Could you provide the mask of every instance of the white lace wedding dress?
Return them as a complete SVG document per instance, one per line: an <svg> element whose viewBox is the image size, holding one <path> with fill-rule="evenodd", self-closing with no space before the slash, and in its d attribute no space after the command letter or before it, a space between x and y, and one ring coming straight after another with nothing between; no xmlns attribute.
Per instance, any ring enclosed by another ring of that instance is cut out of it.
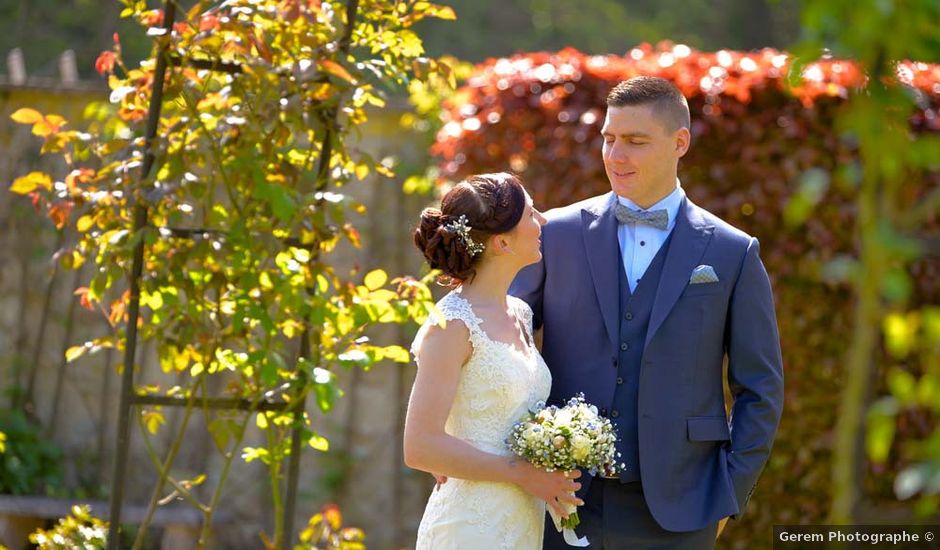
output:
<svg viewBox="0 0 940 550"><path fill-rule="evenodd" d="M534 345L531 310L525 302L515 297L508 297L510 306L524 326L529 340L524 353L510 344L491 339L481 328L481 320L473 313L470 303L454 290L439 301L437 307L447 321L461 320L469 329L472 354L463 368L455 399L445 427L447 433L489 453L511 456L506 441L512 426L521 419L531 405L548 397L551 384L550 372ZM515 484L451 479L431 494L418 530L416 550L482 549L487 550L540 550L542 546L545 506L543 501L525 492Z"/></svg>

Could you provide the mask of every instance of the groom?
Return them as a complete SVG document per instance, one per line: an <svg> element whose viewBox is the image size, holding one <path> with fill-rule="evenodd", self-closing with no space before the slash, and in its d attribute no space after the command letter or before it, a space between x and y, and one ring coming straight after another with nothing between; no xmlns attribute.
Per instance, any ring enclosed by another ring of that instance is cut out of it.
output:
<svg viewBox="0 0 940 550"><path fill-rule="evenodd" d="M521 271L509 291L530 304L543 337L542 353L553 375L550 403L560 404L580 391L618 430L622 467L616 475L582 478L579 536L587 536L593 548L712 548L725 519L742 515L770 451L783 406L783 372L771 287L759 254L758 241L689 201L677 177L677 164L690 146L690 116L686 99L668 80L638 77L620 83L609 93L603 130L603 159L612 192L548 212L542 236L543 260ZM568 548L548 520L544 548ZM723 390L723 362L726 356L732 407L726 411Z"/></svg>

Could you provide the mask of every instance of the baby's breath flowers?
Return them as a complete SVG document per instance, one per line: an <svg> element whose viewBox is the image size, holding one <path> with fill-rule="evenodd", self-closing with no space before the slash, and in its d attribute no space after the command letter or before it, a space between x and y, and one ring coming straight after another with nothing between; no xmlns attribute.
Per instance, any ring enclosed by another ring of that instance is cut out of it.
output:
<svg viewBox="0 0 940 550"><path fill-rule="evenodd" d="M544 402L537 402L523 419L513 426L507 441L512 452L533 464L548 471L562 470L569 471L578 468L587 469L592 476L602 470L609 475L617 472L616 460L620 454L616 450L616 432L608 419L600 416L596 406L586 403L583 394L579 394L570 399L564 407L546 406ZM570 506L568 518L558 519L552 512L552 519L559 530L565 530L565 539L572 545L570 538L576 540L573 530L580 522L575 506Z"/></svg>

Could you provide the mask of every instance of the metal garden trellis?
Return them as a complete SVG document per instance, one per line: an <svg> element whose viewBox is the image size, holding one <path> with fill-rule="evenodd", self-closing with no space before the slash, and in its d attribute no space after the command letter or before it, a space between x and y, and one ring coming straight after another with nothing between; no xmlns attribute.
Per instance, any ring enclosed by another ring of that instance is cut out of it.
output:
<svg viewBox="0 0 940 550"><path fill-rule="evenodd" d="M130 439L130 415L134 407L144 405L186 407L198 398L201 407L214 410L275 411L292 413L294 418L284 513L284 528L280 547L285 550L292 547L294 514L296 503L303 421L306 399L305 393L290 401L275 401L199 396L158 396L139 393L134 389L134 360L136 353L141 281L145 241L140 237L134 247L129 284L129 296L117 433L117 451L114 462L109 515L108 550L117 550L120 539L120 526ZM156 156L153 147L161 112L167 65L179 66L186 65L200 69L224 72L235 75L241 73L241 67L236 64L197 59L184 59L169 52L168 42L163 42L158 50L144 143L144 158L141 169L141 180L145 179L153 168ZM316 170L316 191L323 191L329 183L328 170L338 111L335 107L328 111L326 130L320 146L320 153ZM311 359L314 365L318 362L319 349L311 350L310 340L317 337L318 327L314 327L304 318L300 342L298 362ZM346 27L340 45L341 52L348 52L358 7L358 0L348 0L346 6ZM144 197L138 192L134 198L134 236L146 229L148 224L148 209ZM164 0L163 30L169 34L172 29L178 5L177 0ZM176 238L187 238L216 231L206 229L162 228ZM319 243L303 244L296 238L280 239L285 245L310 249L311 263L318 259ZM156 504L154 499L150 504L144 524L148 523ZM167 477L164 472L153 495L158 494ZM306 377L302 370L297 373L302 380ZM308 292L315 293L315 288L308 288Z"/></svg>

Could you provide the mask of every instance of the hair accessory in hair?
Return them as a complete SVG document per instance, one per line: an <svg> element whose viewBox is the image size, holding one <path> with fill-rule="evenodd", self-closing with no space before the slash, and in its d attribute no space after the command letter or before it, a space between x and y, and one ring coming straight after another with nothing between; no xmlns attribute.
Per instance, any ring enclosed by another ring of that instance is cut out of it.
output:
<svg viewBox="0 0 940 550"><path fill-rule="evenodd" d="M485 248L483 244L475 242L470 235L470 229L466 215L462 214L454 221L443 225L448 230L457 233L464 243L471 257L474 257L483 252Z"/></svg>

